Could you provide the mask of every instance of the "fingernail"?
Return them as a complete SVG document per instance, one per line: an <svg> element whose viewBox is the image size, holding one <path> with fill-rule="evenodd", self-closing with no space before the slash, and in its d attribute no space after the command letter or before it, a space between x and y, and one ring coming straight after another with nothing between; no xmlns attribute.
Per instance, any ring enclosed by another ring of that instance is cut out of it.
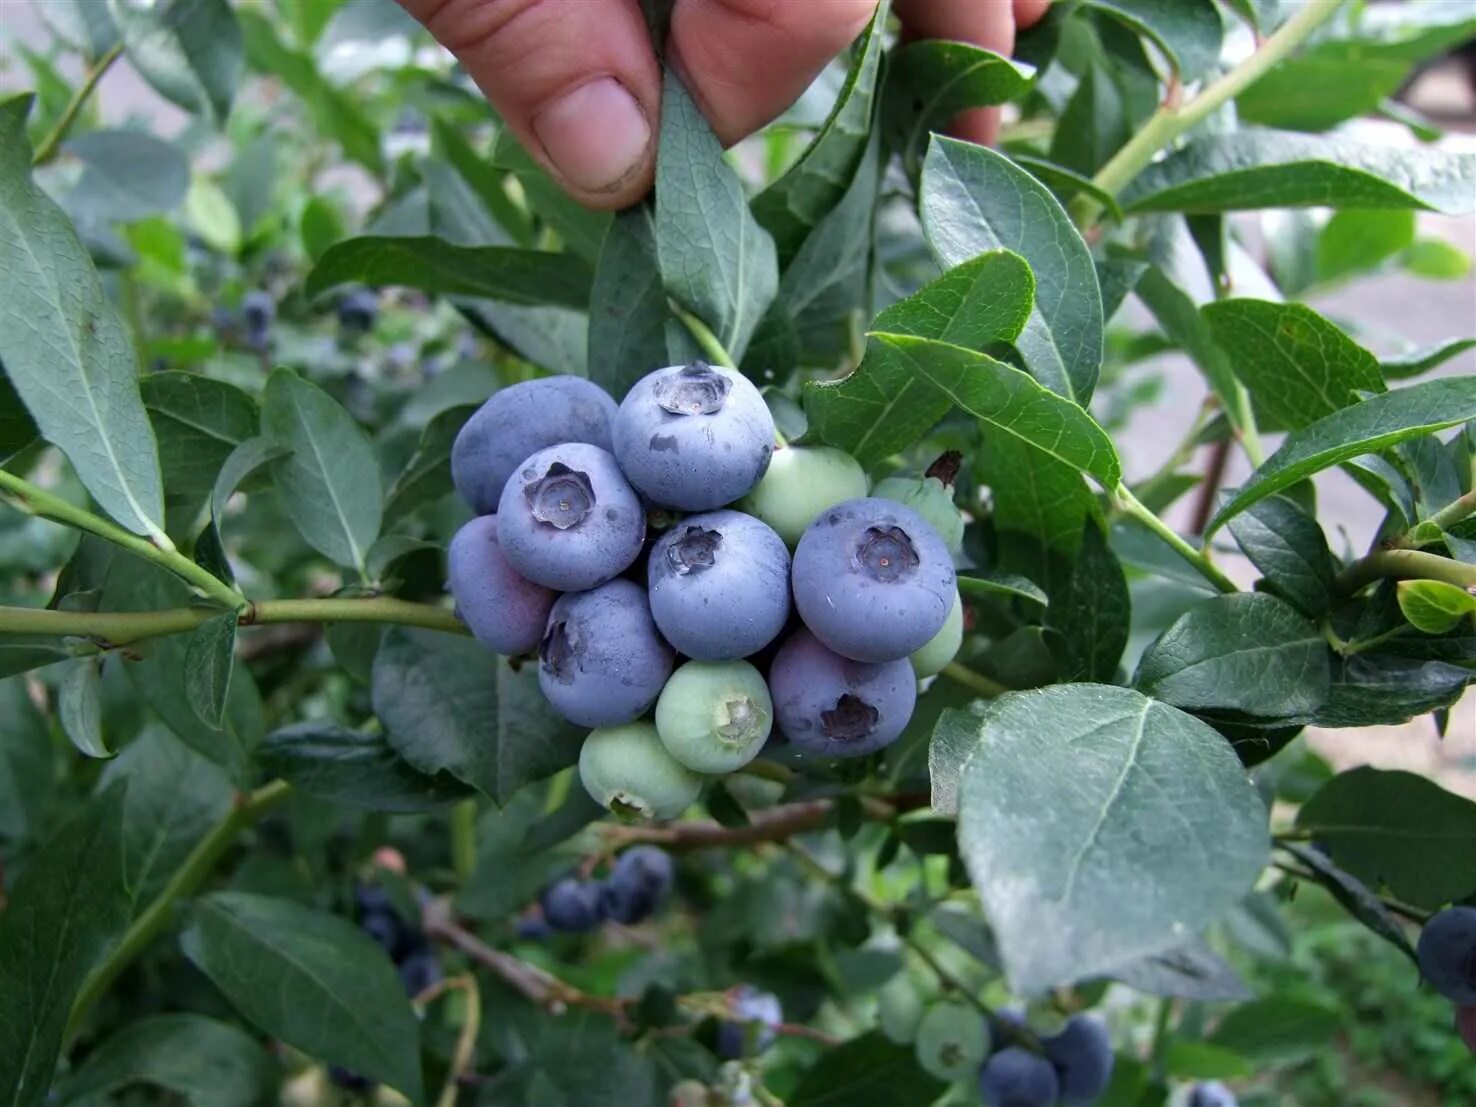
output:
<svg viewBox="0 0 1476 1107"><path fill-rule="evenodd" d="M651 127L642 108L630 93L616 79L604 76L570 91L538 113L530 123L549 160L569 184L578 189L592 192L609 191L618 187L643 164L651 139Z"/></svg>

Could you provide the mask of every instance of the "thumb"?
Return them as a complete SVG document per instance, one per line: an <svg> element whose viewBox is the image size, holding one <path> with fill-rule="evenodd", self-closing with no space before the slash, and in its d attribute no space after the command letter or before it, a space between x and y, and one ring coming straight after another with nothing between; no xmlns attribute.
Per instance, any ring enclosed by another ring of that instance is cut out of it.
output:
<svg viewBox="0 0 1476 1107"><path fill-rule="evenodd" d="M638 0L399 0L458 59L523 144L576 200L595 208L621 208L637 201L650 189L654 168L656 125L660 102L660 76Z"/></svg>

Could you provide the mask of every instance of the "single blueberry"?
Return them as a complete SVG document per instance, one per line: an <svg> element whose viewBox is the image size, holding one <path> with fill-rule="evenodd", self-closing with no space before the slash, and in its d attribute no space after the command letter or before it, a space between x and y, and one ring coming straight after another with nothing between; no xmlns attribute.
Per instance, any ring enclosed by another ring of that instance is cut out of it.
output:
<svg viewBox="0 0 1476 1107"><path fill-rule="evenodd" d="M557 932L571 933L588 931L600 925L604 918L600 884L571 877L566 877L549 886L542 895L541 902L544 919L550 929Z"/></svg>
<svg viewBox="0 0 1476 1107"><path fill-rule="evenodd" d="M657 503L692 511L708 511L734 502L754 488L767 469L774 446L775 430L772 415L757 388L737 371L699 363L658 369L637 382L621 403L613 428L614 451L631 483Z"/></svg>
<svg viewBox="0 0 1476 1107"><path fill-rule="evenodd" d="M248 344L257 349L264 348L269 340L269 335L276 316L276 304L271 295L263 290L251 290L242 300L242 316Z"/></svg>
<svg viewBox="0 0 1476 1107"><path fill-rule="evenodd" d="M665 685L656 704L655 721L662 743L675 759L694 771L711 774L732 773L758 756L769 736L774 718L771 694L759 671L747 661L708 662L689 661L675 671Z"/></svg>
<svg viewBox="0 0 1476 1107"><path fill-rule="evenodd" d="M776 449L763 479L737 506L771 526L792 549L810 524L825 510L841 502L866 496L868 484L865 472L853 457L834 447L783 446Z"/></svg>
<svg viewBox="0 0 1476 1107"><path fill-rule="evenodd" d="M600 447L582 443L567 443L543 449L527 458L504 487L496 518L501 553L516 572L535 583L564 592L591 589L616 577L641 555L645 533L645 513L639 498L621 475L613 457Z"/></svg>
<svg viewBox="0 0 1476 1107"><path fill-rule="evenodd" d="M990 1052L990 1032L984 1017L977 1009L958 1001L944 1001L932 1005L922 1017L916 1031L914 1046L915 1055L922 1068L939 1079L949 1082L958 1081L977 1071Z"/></svg>
<svg viewBox="0 0 1476 1107"><path fill-rule="evenodd" d="M378 313L378 296L372 289L361 288L348 291L338 299L336 311L338 322L341 330L349 335L357 335L365 333L373 328Z"/></svg>
<svg viewBox="0 0 1476 1107"><path fill-rule="evenodd" d="M377 1087L375 1082L341 1066L331 1065L327 1071L329 1081L334 1085L347 1091L356 1092L369 1092Z"/></svg>
<svg viewBox="0 0 1476 1107"><path fill-rule="evenodd" d="M362 915L367 913L393 911L393 905L386 891L377 884L361 884L355 884L354 897L355 908L358 914Z"/></svg>
<svg viewBox="0 0 1476 1107"><path fill-rule="evenodd" d="M1238 1103L1237 1098L1228 1087L1219 1081L1209 1081L1196 1084L1192 1090L1186 1107L1237 1107Z"/></svg>
<svg viewBox="0 0 1476 1107"><path fill-rule="evenodd" d="M516 934L519 939L528 940L538 940L548 936L553 930L541 915L520 918L516 925Z"/></svg>
<svg viewBox="0 0 1476 1107"><path fill-rule="evenodd" d="M911 654L909 659L917 676L921 678L937 675L954 659L962 645L965 619L961 596L956 594L954 603L944 624L937 634L922 647Z"/></svg>
<svg viewBox="0 0 1476 1107"><path fill-rule="evenodd" d="M442 979L442 975L439 963L433 951L428 948L422 948L411 953L402 960L398 967L401 980L407 995L414 998Z"/></svg>
<svg viewBox="0 0 1476 1107"><path fill-rule="evenodd" d="M401 947L404 935L404 925L392 911L375 911L361 915L358 924L360 929L389 954L393 957Z"/></svg>
<svg viewBox="0 0 1476 1107"><path fill-rule="evenodd" d="M716 1043L718 1055L726 1060L736 1060L749 1054L761 1052L770 1046L776 1037L774 1028L783 1022L782 1007L777 997L747 985L741 985L728 994L728 1007L735 1019L719 1023Z"/></svg>
<svg viewBox="0 0 1476 1107"><path fill-rule="evenodd" d="M942 540L915 511L890 501L872 498L849 501L823 512L801 538L793 560L793 584L796 606L807 627L830 649L857 661L882 662L905 658L928 643L943 628L958 596L952 560Z"/></svg>
<svg viewBox="0 0 1476 1107"><path fill-rule="evenodd" d="M453 445L451 463L453 482L462 499L480 516L497 512L505 483L529 456L545 448L569 442L587 442L608 451L611 446L611 426L616 414L615 403L607 393L586 379L569 376L554 376L519 383L495 392L464 425Z"/></svg>
<svg viewBox="0 0 1476 1107"><path fill-rule="evenodd" d="M1110 1038L1105 1024L1098 1018L1087 1015L1076 1015L1069 1019L1061 1031L1043 1042L1047 1058L1055 1066L1060 1086L1060 1102L1071 1107L1093 1104L1103 1095L1111 1079L1115 1061Z"/></svg>
<svg viewBox="0 0 1476 1107"><path fill-rule="evenodd" d="M711 661L744 658L766 647L783 629L790 613L789 554L782 539L766 524L740 512L725 510L687 517L669 530L653 546L647 569L651 611L663 634L679 652L694 659Z"/></svg>
<svg viewBox="0 0 1476 1107"><path fill-rule="evenodd" d="M1476 907L1456 906L1441 911L1428 920L1423 928L1418 941L1418 960L1422 973L1435 990L1456 1004L1476 1005Z"/></svg>
<svg viewBox="0 0 1476 1107"><path fill-rule="evenodd" d="M654 726L645 721L621 726L595 729L587 737L580 751L579 768L581 782L594 800L620 817L630 819L668 819L677 817L699 797L704 778L684 767L665 750Z"/></svg>
<svg viewBox="0 0 1476 1107"><path fill-rule="evenodd" d="M1059 1083L1055 1070L1045 1058L1019 1047L1009 1047L995 1054L984 1064L979 1077L980 1092L986 1107L1050 1107L1057 1102Z"/></svg>
<svg viewBox="0 0 1476 1107"><path fill-rule="evenodd" d="M827 648L809 631L802 629L794 633L777 652L771 667L769 681L777 725L791 744L807 754L829 757L853 757L872 753L896 741L910 720L916 700L916 678L907 659L875 664L852 661Z"/></svg>
<svg viewBox="0 0 1476 1107"><path fill-rule="evenodd" d="M507 655L523 654L535 650L542 638L550 611L558 593L528 580L513 569L502 554L498 539L496 516L480 516L466 523L453 537L448 550L448 579L458 615L481 643L494 652Z"/></svg>
<svg viewBox="0 0 1476 1107"><path fill-rule="evenodd" d="M636 846L622 853L617 859L611 873L602 886L602 905L605 917L622 924L633 925L652 915L670 891L673 878L673 867L670 855L655 846Z"/></svg>
<svg viewBox="0 0 1476 1107"><path fill-rule="evenodd" d="M592 727L622 724L642 716L655 702L672 670L675 656L653 623L645 591L631 581L621 579L589 591L566 594L551 609L540 648L539 684L547 701L565 718L578 725Z"/></svg>

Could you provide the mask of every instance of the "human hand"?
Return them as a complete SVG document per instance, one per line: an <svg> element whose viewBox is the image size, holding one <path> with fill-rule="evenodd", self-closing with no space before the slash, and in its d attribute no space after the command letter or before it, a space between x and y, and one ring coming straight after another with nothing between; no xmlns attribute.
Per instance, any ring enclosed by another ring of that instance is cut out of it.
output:
<svg viewBox="0 0 1476 1107"><path fill-rule="evenodd" d="M523 144L577 200L591 207L617 209L639 200L652 187L662 81L638 0L399 0L463 65ZM676 0L666 53L723 143L731 144L758 129L791 105L826 64L859 34L875 10L876 0ZM959 39L1008 55L1017 30L1039 21L1051 0L895 0L907 37ZM987 144L997 133L998 111L986 108L963 114L951 128L960 137Z"/></svg>

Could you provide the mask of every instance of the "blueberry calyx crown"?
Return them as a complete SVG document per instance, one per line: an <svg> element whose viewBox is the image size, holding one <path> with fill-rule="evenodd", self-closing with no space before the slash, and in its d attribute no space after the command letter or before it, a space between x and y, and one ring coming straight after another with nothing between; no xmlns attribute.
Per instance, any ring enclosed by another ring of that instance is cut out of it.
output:
<svg viewBox="0 0 1476 1107"><path fill-rule="evenodd" d="M544 669L557 678L563 680L568 678L570 669L578 651L576 644L566 621L560 620L550 624L540 644L539 656Z"/></svg>
<svg viewBox="0 0 1476 1107"><path fill-rule="evenodd" d="M873 732L879 722L880 714L877 708L851 693L844 693L836 702L834 707L821 713L822 730L826 737L838 741L857 741L865 738Z"/></svg>
<svg viewBox="0 0 1476 1107"><path fill-rule="evenodd" d="M894 526L872 526L867 529L856 551L856 560L861 569L874 580L885 583L893 583L908 575L918 566L920 559L909 535L900 527Z"/></svg>
<svg viewBox="0 0 1476 1107"><path fill-rule="evenodd" d="M720 532L693 525L684 528L681 536L671 543L667 550L667 560L673 572L679 576L699 573L713 567L716 562L717 552L722 543L722 536Z"/></svg>
<svg viewBox="0 0 1476 1107"><path fill-rule="evenodd" d="M588 475L555 461L543 477L529 484L524 490L533 516L538 522L552 526L560 530L568 530L580 524L594 509L596 498Z"/></svg>
<svg viewBox="0 0 1476 1107"><path fill-rule="evenodd" d="M751 698L745 696L725 702L722 708L727 720L716 727L716 732L719 738L728 741L741 741L747 738L757 722L758 713Z"/></svg>
<svg viewBox="0 0 1476 1107"><path fill-rule="evenodd" d="M657 404L669 414L683 416L713 414L721 410L732 387L730 379L699 360L655 382L653 389Z"/></svg>

